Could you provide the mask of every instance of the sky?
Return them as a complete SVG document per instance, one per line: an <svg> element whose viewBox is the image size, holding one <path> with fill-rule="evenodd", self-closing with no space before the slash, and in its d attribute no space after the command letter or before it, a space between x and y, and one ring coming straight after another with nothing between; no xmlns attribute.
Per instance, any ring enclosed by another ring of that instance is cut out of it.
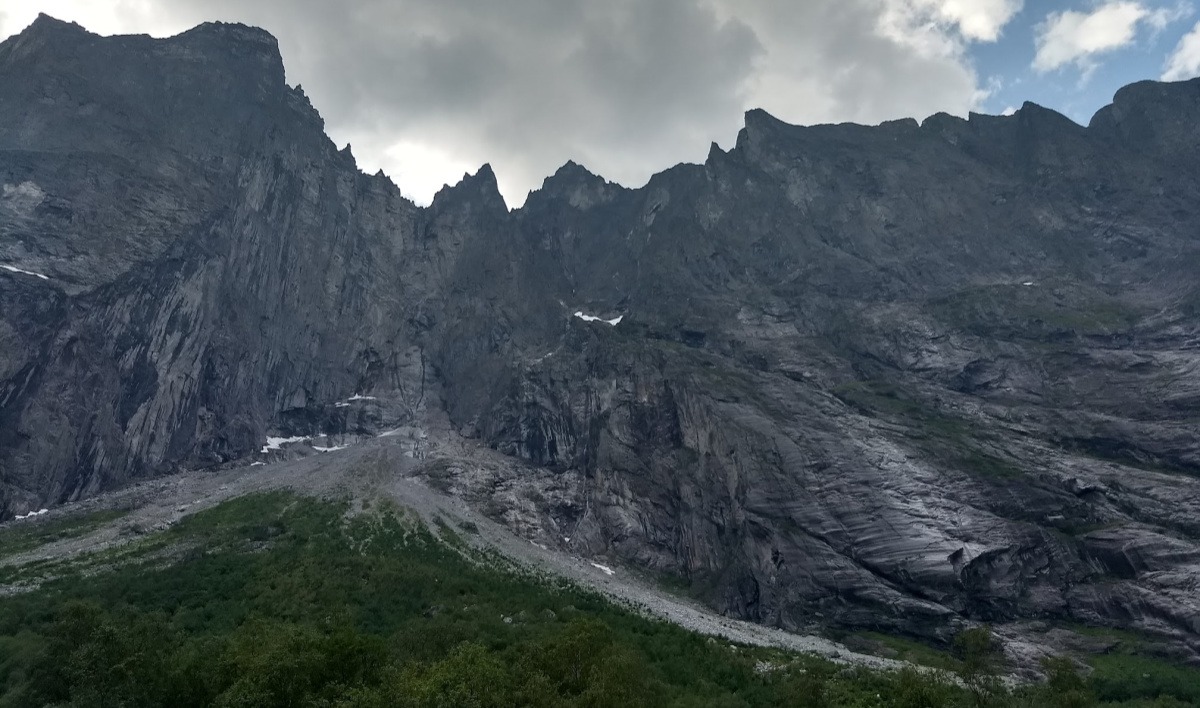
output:
<svg viewBox="0 0 1200 708"><path fill-rule="evenodd" d="M41 11L99 33L171 36L207 20L236 21L263 27L278 37L289 83L302 85L339 146L350 143L360 168L370 173L382 168L414 202L427 204L438 189L490 162L509 207L516 207L565 161L572 160L611 180L634 188L675 163L703 161L712 142L730 148L749 108L761 108L790 123L877 122L905 117L924 118L936 112L1005 114L1032 100L1084 124L1124 84L1143 79L1181 80L1200 75L1200 0L592 0L51 0L0 0L0 39L23 30Z"/></svg>

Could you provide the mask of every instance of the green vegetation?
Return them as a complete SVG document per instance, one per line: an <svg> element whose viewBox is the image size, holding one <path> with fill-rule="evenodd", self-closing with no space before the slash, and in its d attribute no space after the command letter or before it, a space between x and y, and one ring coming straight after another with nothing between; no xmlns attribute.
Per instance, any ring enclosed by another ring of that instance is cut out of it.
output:
<svg viewBox="0 0 1200 708"><path fill-rule="evenodd" d="M1025 287L1015 283L977 287L963 290L930 302L931 311L942 321L979 336L1014 337L1030 336L1037 338L1058 334L1073 334L1083 336L1111 334L1129 329L1138 321L1140 313L1128 305L1100 291L1075 285L1076 290L1056 288L1045 284Z"/></svg>
<svg viewBox="0 0 1200 708"><path fill-rule="evenodd" d="M892 383L878 380L859 380L837 386L830 393L863 415L885 418L909 426L915 444L926 451L935 459L944 460L949 467L986 479L997 481L1016 479L1023 476L1022 470L1010 462L978 448L978 441L986 437L967 421L947 414Z"/></svg>
<svg viewBox="0 0 1200 708"><path fill-rule="evenodd" d="M1116 650L1126 653L1136 653L1143 650L1150 638L1134 631L1108 627L1088 625L1077 623L1066 623L1064 627L1079 635L1110 641L1116 643Z"/></svg>
<svg viewBox="0 0 1200 708"><path fill-rule="evenodd" d="M890 382L878 380L861 380L840 385L833 389L833 395L865 415L888 417L917 425L924 434L930 437L956 440L970 437L973 431L968 423L960 419L944 414Z"/></svg>
<svg viewBox="0 0 1200 708"><path fill-rule="evenodd" d="M908 638L874 632L862 632L857 634L835 638L851 648L865 653L892 658L927 667L938 669L952 673L958 670L960 664L951 653Z"/></svg>
<svg viewBox="0 0 1200 708"><path fill-rule="evenodd" d="M957 674L971 695L971 702L978 706L994 705L1003 699L1004 687L999 677L1002 666L1002 655L1000 647L989 629L984 626L963 631L955 637L953 648L955 657L958 662Z"/></svg>
<svg viewBox="0 0 1200 708"><path fill-rule="evenodd" d="M0 531L0 558L6 558L57 541L82 536L98 528L127 514L126 510L104 510L48 521L29 521L18 523Z"/></svg>
<svg viewBox="0 0 1200 708"><path fill-rule="evenodd" d="M1075 625L1070 628L1077 633L1114 642L1113 647L1104 654L1092 657L1088 661L1093 670L1089 682L1089 688L1099 700L1115 702L1128 701L1130 705L1193 706L1200 705L1200 677L1195 669L1186 668L1151 656L1152 644L1148 637L1134 632L1111 628L1090 627ZM1165 702L1159 704L1145 703L1138 700L1151 696L1161 696Z"/></svg>
<svg viewBox="0 0 1200 708"><path fill-rule="evenodd" d="M449 524L435 522L436 534L388 504L373 504L370 512L349 516L349 506L275 493L244 497L195 515L124 550L91 558L87 573L62 572L33 592L0 597L0 706L478 706L901 706L1091 706L1098 699L1131 700L1165 691L1187 701L1194 673L1121 661L1097 667L1101 680L1082 680L1069 662L1055 666L1049 683L1010 694L996 679L995 646L986 630L964 634L946 668L956 670L961 686L937 672L873 672L774 650L736 646L642 617L565 582L535 576L471 550ZM1121 682L1121 670L1150 678Z"/></svg>
<svg viewBox="0 0 1200 708"><path fill-rule="evenodd" d="M1200 676L1196 670L1170 664L1158 659L1130 654L1117 653L1098 656L1089 661L1094 670L1089 683L1098 698L1104 701L1135 701L1143 697L1158 696L1175 699L1179 705L1200 706Z"/></svg>

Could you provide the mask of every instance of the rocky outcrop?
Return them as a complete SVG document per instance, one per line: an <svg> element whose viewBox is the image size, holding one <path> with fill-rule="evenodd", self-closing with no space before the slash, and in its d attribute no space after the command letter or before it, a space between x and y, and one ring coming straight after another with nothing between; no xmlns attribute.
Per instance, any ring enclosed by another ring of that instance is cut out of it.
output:
<svg viewBox="0 0 1200 708"><path fill-rule="evenodd" d="M725 613L792 628L831 623L945 637L962 619L1078 621L1140 628L1173 638L1181 652L1200 648L1200 295L1198 82L1133 84L1084 127L1030 103L1010 117L941 115L874 126L792 126L751 110L734 148L660 173L641 189L625 189L568 162L517 210L507 210L487 166L418 209L382 175L366 176L324 136L322 122L300 90L287 87L274 39L258 29L213 23L169 39L98 36L44 17L0 46L0 427L0 514L10 515L89 494L139 477L303 451L267 439L331 436L339 443L385 432L409 436L430 482L459 493L536 540L618 560L680 583ZM464 450L477 443L505 453L506 464L473 465Z"/></svg>

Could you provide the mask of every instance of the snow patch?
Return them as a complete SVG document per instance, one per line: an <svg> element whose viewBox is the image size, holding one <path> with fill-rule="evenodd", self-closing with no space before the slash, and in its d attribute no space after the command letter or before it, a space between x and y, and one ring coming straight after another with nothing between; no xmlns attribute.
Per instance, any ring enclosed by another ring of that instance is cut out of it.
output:
<svg viewBox="0 0 1200 708"><path fill-rule="evenodd" d="M576 311L573 316L587 322L602 322L614 327L620 323L623 319L623 315L620 315L612 319L605 319L601 317L586 314L581 311Z"/></svg>
<svg viewBox="0 0 1200 708"><path fill-rule="evenodd" d="M258 461L251 463L250 467L259 466L265 466L266 463L261 461Z"/></svg>
<svg viewBox="0 0 1200 708"><path fill-rule="evenodd" d="M556 349L533 360L532 363L533 365L539 364L548 359L556 355L561 348Z"/></svg>
<svg viewBox="0 0 1200 708"><path fill-rule="evenodd" d="M605 573L605 574L610 576L615 575L615 571L611 568L607 566L594 562L590 562L591 565Z"/></svg>
<svg viewBox="0 0 1200 708"><path fill-rule="evenodd" d="M1035 285L1033 284L1035 283L1031 281L1027 281L1022 283L1022 285L1027 287Z"/></svg>
<svg viewBox="0 0 1200 708"><path fill-rule="evenodd" d="M266 443L261 449L261 453L265 454L273 450L281 450L283 445L306 441L311 438L301 436L284 438L280 437L268 437Z"/></svg>
<svg viewBox="0 0 1200 708"><path fill-rule="evenodd" d="M374 396L367 396L356 393L349 398L334 404L336 408L342 408L349 407L353 402L362 401L372 401L379 400Z"/></svg>
<svg viewBox="0 0 1200 708"><path fill-rule="evenodd" d="M43 274L27 270L14 266L6 264L0 264L0 269L2 269L15 273L23 274L36 277L47 281L51 279Z"/></svg>
<svg viewBox="0 0 1200 708"><path fill-rule="evenodd" d="M48 509L44 508L36 511L31 511L26 514L22 515L16 515L15 518L17 520L22 520L27 518L31 518L42 515L48 513Z"/></svg>

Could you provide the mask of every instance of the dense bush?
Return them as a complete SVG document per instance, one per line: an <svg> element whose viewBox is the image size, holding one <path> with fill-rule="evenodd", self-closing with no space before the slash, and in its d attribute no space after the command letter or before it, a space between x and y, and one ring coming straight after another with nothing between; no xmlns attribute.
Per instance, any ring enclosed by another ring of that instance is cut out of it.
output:
<svg viewBox="0 0 1200 708"><path fill-rule="evenodd" d="M1194 671L1118 663L1085 682L1068 661L1049 663L1047 684L1012 694L998 682L995 648L987 631L967 632L956 645L958 678L917 670L887 673L845 667L815 658L727 644L638 616L576 587L530 576L447 543L392 509L347 519L343 506L272 493L243 498L189 518L168 532L148 537L136 549L87 558L37 590L0 599L0 706L324 706L333 707L436 706L894 706L902 708L945 706L1091 706L1099 699L1124 701L1162 694L1189 702L1195 695ZM439 524L441 536L454 542L450 527ZM1142 683L1122 678L1127 665Z"/></svg>

